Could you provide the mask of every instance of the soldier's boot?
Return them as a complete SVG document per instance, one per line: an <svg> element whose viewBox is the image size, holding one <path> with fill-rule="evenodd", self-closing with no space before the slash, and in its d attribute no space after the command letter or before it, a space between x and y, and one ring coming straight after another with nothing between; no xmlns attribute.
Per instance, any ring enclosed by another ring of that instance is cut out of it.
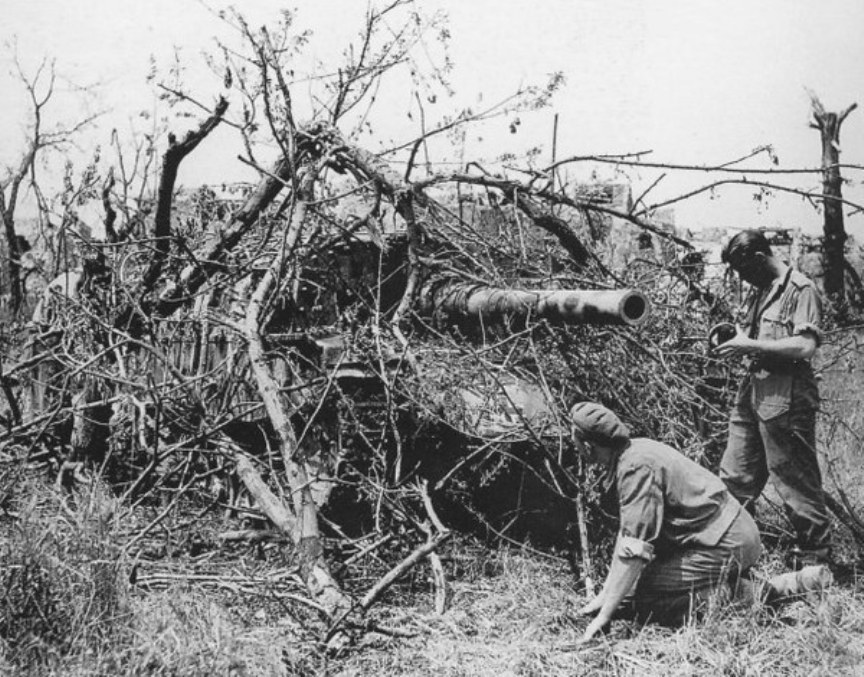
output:
<svg viewBox="0 0 864 677"><path fill-rule="evenodd" d="M787 556L787 562L790 567L795 570L802 569L806 567L820 565L828 565L832 564L832 549L830 546L808 549L796 546L790 550Z"/></svg>
<svg viewBox="0 0 864 677"><path fill-rule="evenodd" d="M767 582L763 595L765 603L771 605L776 605L802 598L811 601L817 601L821 593L832 585L834 581L833 575L827 565L811 565L795 571L773 576Z"/></svg>

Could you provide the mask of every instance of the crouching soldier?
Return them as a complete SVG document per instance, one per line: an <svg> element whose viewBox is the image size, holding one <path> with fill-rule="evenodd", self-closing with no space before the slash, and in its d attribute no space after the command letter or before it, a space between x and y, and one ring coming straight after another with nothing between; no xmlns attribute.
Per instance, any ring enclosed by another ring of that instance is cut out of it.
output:
<svg viewBox="0 0 864 677"><path fill-rule="evenodd" d="M616 492L619 506L620 528L607 578L601 592L578 612L582 615L595 615L582 636L584 641L590 639L626 606L640 619L674 623L686 616L695 601L706 598L719 585L736 580L756 563L762 550L758 529L751 516L729 492L719 478L666 444L644 438L631 438L628 427L611 411L602 405L586 402L575 405L570 412L574 440L589 461L608 466L608 481Z"/></svg>
<svg viewBox="0 0 864 677"><path fill-rule="evenodd" d="M608 466L607 481L618 496L620 527L608 575L601 592L578 611L580 615L594 616L581 637L588 641L617 616L634 616L642 621L652 620L667 624L681 623L694 608L722 586L727 599L774 604L829 586L832 578L826 566L813 566L765 580L750 579L749 572L763 550L758 529L751 516L729 492L720 478L664 443L645 438L631 438L627 427L612 411L596 403L585 402L575 405L570 412L573 439L589 461Z"/></svg>

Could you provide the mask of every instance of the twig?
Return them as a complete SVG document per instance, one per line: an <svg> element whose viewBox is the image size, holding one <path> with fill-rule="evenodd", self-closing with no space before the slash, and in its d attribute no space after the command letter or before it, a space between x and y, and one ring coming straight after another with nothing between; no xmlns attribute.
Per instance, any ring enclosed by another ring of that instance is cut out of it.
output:
<svg viewBox="0 0 864 677"><path fill-rule="evenodd" d="M328 646L334 638L339 634L349 615L354 611L365 613L386 590L421 560L426 557L451 536L450 532L438 534L425 543L419 546L398 564L392 568L364 595L362 599L354 603L332 622L323 640Z"/></svg>
<svg viewBox="0 0 864 677"><path fill-rule="evenodd" d="M577 520L580 542L580 550L586 593L589 597L593 598L595 594L595 588L593 574L593 567L590 555L590 542L588 536L584 496L583 491L579 490L576 494L574 501L576 505ZM581 467L580 469L580 476L582 476Z"/></svg>
<svg viewBox="0 0 864 677"><path fill-rule="evenodd" d="M437 533L431 540L419 546L415 550L383 576L363 597L356 606L362 611L366 612L386 590L413 567L419 561L426 557L451 536L451 532Z"/></svg>
<svg viewBox="0 0 864 677"><path fill-rule="evenodd" d="M389 542L394 538L394 534L386 534L386 535L375 541L371 544L360 550L350 557L341 563L342 567L346 567L378 549L382 546Z"/></svg>
<svg viewBox="0 0 864 677"><path fill-rule="evenodd" d="M433 577L433 585L435 592L435 612L440 615L446 611L449 594L447 579L441 560L437 552L431 551L428 556ZM432 526L426 525L420 525L427 534L427 543L432 543L435 538L435 531L439 534L445 534L449 532L440 519L432 503L428 488L428 481L424 478L419 483L419 487L426 512Z"/></svg>
<svg viewBox="0 0 864 677"><path fill-rule="evenodd" d="M257 543L263 541L283 542L290 541L289 537L279 531L275 530L247 529L243 530L226 531L218 535L218 539L223 542L240 541L245 541L251 543Z"/></svg>

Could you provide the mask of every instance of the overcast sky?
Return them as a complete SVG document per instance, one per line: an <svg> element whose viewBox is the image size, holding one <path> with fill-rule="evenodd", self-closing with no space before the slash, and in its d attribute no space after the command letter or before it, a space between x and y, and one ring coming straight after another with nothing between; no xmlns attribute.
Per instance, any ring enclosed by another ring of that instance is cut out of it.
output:
<svg viewBox="0 0 864 677"><path fill-rule="evenodd" d="M546 110L522 117L517 135L508 133L510 119L469 134L468 153L489 158L543 144L543 156L551 158L552 116L559 114L558 156L649 151L654 161L711 165L740 157L759 145L772 144L783 168L816 166L820 155L818 132L808 128L809 101L805 88L815 91L829 109L840 110L854 102L864 103L864 2L857 0L561 0L423 0L423 10L443 9L449 16L455 97L427 109L430 119L450 108L494 102L523 84L543 81L550 72L563 71L567 81ZM152 56L164 72L177 46L187 64L201 63L200 51L212 48L214 36L226 37L227 28L200 0L4 0L3 40L16 36L21 63L32 71L41 55L56 58L58 71L77 84L101 83L95 107L110 109L101 127L103 145L111 128L142 124L139 112L154 106L146 78ZM757 204L743 187L734 186L676 207L676 219L681 226L796 226L818 231L819 215L799 197L775 196L765 205ZM298 8L297 25L315 32L309 52L326 62L359 30L365 8L363 0L301 0L286 4L264 0L237 2L253 26L270 21L280 7ZM237 163L228 142L213 144L183 166L181 181L188 185L221 179ZM3 80L6 97L0 115L0 163L14 160L25 112L23 90ZM841 138L844 162L864 164L864 110L856 110L847 118ZM654 203L705 182L707 177L670 174L649 195ZM405 118L405 106L392 106L393 123L377 133L395 140L417 120ZM656 173L630 173L636 195L653 183ZM860 175L849 174L848 198L864 202ZM864 241L864 214L849 218L847 228ZM801 187L818 188L816 176L801 180ZM580 179L588 167L572 167L571 174ZM212 100L218 92L201 91L203 100ZM611 177L609 168L601 168L600 177ZM9 70L7 48L2 76Z"/></svg>

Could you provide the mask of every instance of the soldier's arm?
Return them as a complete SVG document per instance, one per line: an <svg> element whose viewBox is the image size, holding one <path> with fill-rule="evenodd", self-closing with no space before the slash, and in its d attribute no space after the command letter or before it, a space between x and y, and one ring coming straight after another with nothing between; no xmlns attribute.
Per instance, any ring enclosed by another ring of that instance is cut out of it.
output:
<svg viewBox="0 0 864 677"><path fill-rule="evenodd" d="M659 536L662 527L664 508L664 495L652 464L642 462L619 470L617 485L619 500L620 531L617 538L609 571L602 592L580 611L585 615L597 612L597 616L590 623L583 634L582 641L589 640L608 623L627 595L634 590L644 568L654 557L654 542Z"/></svg>
<svg viewBox="0 0 864 677"><path fill-rule="evenodd" d="M600 601L599 611L589 624L583 634L582 641L588 641L598 633L605 625L611 621L613 615L629 592L633 589L638 581L647 562L641 557L624 557L615 553L603 590L596 599ZM593 613L594 601L582 609L582 613Z"/></svg>
<svg viewBox="0 0 864 677"><path fill-rule="evenodd" d="M746 332L739 326L735 337L717 347L714 352L721 357L755 354L792 360L808 360L814 353L819 344L816 337L811 331L775 340L767 339L753 339L747 336Z"/></svg>

